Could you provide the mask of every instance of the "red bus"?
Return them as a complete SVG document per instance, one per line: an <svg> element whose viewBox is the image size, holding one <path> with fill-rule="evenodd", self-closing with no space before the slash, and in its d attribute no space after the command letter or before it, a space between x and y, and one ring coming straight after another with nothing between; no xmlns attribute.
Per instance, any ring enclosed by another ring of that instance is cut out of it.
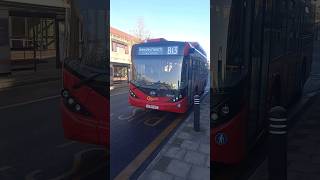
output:
<svg viewBox="0 0 320 180"><path fill-rule="evenodd" d="M314 8L310 0L283 1L279 0L216 0L212 2L211 45L211 55L212 59L211 68L212 75L211 92L211 163L233 164L241 162L256 143L265 134L267 127L267 113L271 107L278 105L288 108L298 100L310 71L312 58L314 15Z"/></svg>
<svg viewBox="0 0 320 180"><path fill-rule="evenodd" d="M86 0L70 0L66 11L65 46L65 57L62 70L63 76L63 88L61 92L61 107L63 128L65 137L70 139L87 143L107 145L109 141L108 131L109 132L108 124L109 122L109 91L107 85L109 78L107 60L108 44L107 37L108 22L107 15L107 1L103 0L88 1Z"/></svg>
<svg viewBox="0 0 320 180"><path fill-rule="evenodd" d="M129 84L130 89L129 98L129 103L133 106L150 109L180 113L185 113L193 102L193 96L196 94L202 94L206 86L208 77L208 65L205 51L202 48L197 42L188 42L168 41L162 38L158 39L153 39L143 43L137 44L132 47L132 79Z"/></svg>

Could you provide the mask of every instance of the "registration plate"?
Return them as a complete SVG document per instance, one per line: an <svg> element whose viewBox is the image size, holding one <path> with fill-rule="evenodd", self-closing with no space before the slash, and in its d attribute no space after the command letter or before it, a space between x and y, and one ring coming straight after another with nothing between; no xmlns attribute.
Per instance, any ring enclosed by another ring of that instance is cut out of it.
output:
<svg viewBox="0 0 320 180"><path fill-rule="evenodd" d="M159 106L146 104L146 108L153 109L157 109L155 110L159 109Z"/></svg>

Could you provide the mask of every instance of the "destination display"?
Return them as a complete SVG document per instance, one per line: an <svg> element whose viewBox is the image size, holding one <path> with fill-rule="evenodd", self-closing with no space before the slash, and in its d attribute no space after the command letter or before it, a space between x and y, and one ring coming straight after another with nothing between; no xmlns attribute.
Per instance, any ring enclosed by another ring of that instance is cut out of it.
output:
<svg viewBox="0 0 320 180"><path fill-rule="evenodd" d="M156 46L158 47L138 47L137 50L137 55L178 55L179 53L179 46L172 46L162 47Z"/></svg>

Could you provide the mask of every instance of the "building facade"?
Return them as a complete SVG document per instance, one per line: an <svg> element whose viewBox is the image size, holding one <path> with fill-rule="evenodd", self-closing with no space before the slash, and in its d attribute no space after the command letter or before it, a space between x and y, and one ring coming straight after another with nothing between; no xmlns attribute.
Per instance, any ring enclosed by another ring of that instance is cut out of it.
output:
<svg viewBox="0 0 320 180"><path fill-rule="evenodd" d="M111 85L114 83L127 82L130 80L131 64L131 49L132 45L140 42L140 40L136 37L112 27L110 27L110 77L110 81Z"/></svg>
<svg viewBox="0 0 320 180"><path fill-rule="evenodd" d="M64 0L2 0L0 3L0 32L1 36L0 43L0 74L9 74L14 70L18 70L23 65L22 69L28 68L35 69L37 64L43 61L49 62L57 67L60 65L61 40L63 39L64 26L65 6Z"/></svg>

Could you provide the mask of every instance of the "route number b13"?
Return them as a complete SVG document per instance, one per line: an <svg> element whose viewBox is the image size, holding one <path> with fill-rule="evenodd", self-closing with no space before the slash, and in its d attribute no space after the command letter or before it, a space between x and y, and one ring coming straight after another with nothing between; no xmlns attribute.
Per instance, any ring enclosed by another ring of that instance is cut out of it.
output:
<svg viewBox="0 0 320 180"><path fill-rule="evenodd" d="M171 55L175 55L178 54L178 46L171 46L173 47L168 47L168 49L167 54Z"/></svg>

